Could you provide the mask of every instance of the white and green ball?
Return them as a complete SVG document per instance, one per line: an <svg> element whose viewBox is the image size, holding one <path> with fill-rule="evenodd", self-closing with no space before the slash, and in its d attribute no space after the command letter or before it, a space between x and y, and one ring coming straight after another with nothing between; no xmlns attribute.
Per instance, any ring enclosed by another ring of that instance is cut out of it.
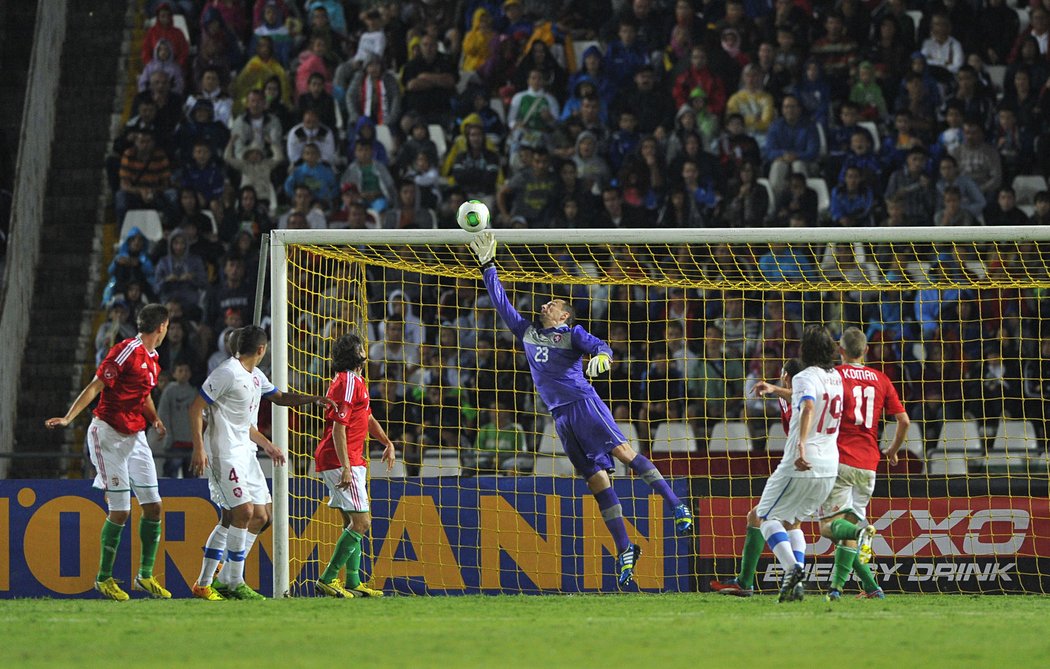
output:
<svg viewBox="0 0 1050 669"><path fill-rule="evenodd" d="M468 232L474 233L478 233L488 228L490 220L490 213L488 208L483 202L476 200L470 200L463 203L459 208L457 214L457 222L460 227Z"/></svg>

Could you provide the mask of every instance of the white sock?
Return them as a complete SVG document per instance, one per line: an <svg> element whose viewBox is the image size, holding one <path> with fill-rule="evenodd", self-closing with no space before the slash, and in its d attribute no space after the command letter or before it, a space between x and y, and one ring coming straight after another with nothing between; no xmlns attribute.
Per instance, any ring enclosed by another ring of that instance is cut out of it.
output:
<svg viewBox="0 0 1050 669"><path fill-rule="evenodd" d="M807 543L804 534L801 529L796 528L787 532L790 543L796 562L801 565L805 565L805 555Z"/></svg>
<svg viewBox="0 0 1050 669"><path fill-rule="evenodd" d="M249 531L247 532L245 546L244 551L246 559L250 554L255 542L258 538L258 534L254 534Z"/></svg>
<svg viewBox="0 0 1050 669"><path fill-rule="evenodd" d="M247 540L247 528L229 527L227 541L227 562L222 574L229 572L225 582L230 588L235 588L243 583L243 577L245 554L244 548Z"/></svg>
<svg viewBox="0 0 1050 669"><path fill-rule="evenodd" d="M214 577L215 571L224 554L227 542L227 529L218 523L209 536L204 549L204 555L201 572L197 582L198 585L203 587L211 584Z"/></svg>
<svg viewBox="0 0 1050 669"><path fill-rule="evenodd" d="M795 556L787 533L782 523L776 520L764 520L761 525L762 534L770 548L779 561L786 572L792 571L796 564Z"/></svg>

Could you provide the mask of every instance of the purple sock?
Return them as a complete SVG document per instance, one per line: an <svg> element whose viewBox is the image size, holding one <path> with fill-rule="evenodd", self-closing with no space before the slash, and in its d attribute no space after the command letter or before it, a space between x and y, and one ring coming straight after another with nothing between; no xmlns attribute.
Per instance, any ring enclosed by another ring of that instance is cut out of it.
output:
<svg viewBox="0 0 1050 669"><path fill-rule="evenodd" d="M652 462L645 455L638 454L630 463L631 469L647 483L673 507L679 506L682 502L673 491L662 475Z"/></svg>
<svg viewBox="0 0 1050 669"><path fill-rule="evenodd" d="M604 521L613 537L617 552L621 553L630 545L622 513L622 508L617 495L611 486L594 494L599 506Z"/></svg>

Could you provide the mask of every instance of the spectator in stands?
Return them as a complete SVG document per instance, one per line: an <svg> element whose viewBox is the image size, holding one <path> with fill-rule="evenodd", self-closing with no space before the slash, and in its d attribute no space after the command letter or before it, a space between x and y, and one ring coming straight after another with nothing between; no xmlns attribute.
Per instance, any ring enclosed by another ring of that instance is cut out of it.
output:
<svg viewBox="0 0 1050 669"><path fill-rule="evenodd" d="M961 111L965 120L974 120L983 128L989 127L994 107L993 101L980 88L976 71L970 65L963 65L956 76L956 92L948 101L957 101L961 106Z"/></svg>
<svg viewBox="0 0 1050 669"><path fill-rule="evenodd" d="M744 163L740 168L736 178L730 181L729 195L722 204L719 220L723 226L733 228L745 228L762 227L770 205L768 193L764 187L756 183L757 177L756 168L749 163Z"/></svg>
<svg viewBox="0 0 1050 669"><path fill-rule="evenodd" d="M405 66L402 77L405 92L404 97L404 108L420 115L429 123L446 125L450 118L450 103L456 86L457 76L455 67L445 55L438 52L436 37L426 33L420 40L420 55L409 61Z"/></svg>
<svg viewBox="0 0 1050 669"><path fill-rule="evenodd" d="M233 137L226 147L224 157L226 164L240 174L240 183L242 198L246 189L250 189L254 198L260 198L267 206L271 217L277 212L277 196L271 178L274 169L283 159L283 153L279 149L276 155L268 157L262 145L255 144L246 146L238 157L235 153L235 147L238 143L237 138ZM250 210L254 212L254 203ZM268 230L261 230L262 234Z"/></svg>
<svg viewBox="0 0 1050 669"><path fill-rule="evenodd" d="M115 344L135 336L136 332L135 324L129 320L130 310L128 305L123 299L113 299L107 306L107 319L99 327L96 333L95 340L96 353L95 358L96 364L100 365L108 352Z"/></svg>
<svg viewBox="0 0 1050 669"><path fill-rule="evenodd" d="M726 101L726 91L724 82L708 66L708 57L707 50L701 45L694 45L690 50L688 66L675 78L672 89L672 93L675 104L679 108L687 104L694 89L700 88L706 98L708 110L719 116L724 112Z"/></svg>
<svg viewBox="0 0 1050 669"><path fill-rule="evenodd" d="M813 42L810 52L812 56L818 59L828 79L833 95L845 97L850 69L853 65L857 56L858 46L845 31L845 24L842 14L834 11L827 14L824 21L825 35Z"/></svg>
<svg viewBox="0 0 1050 669"><path fill-rule="evenodd" d="M155 270L154 265L149 256L148 241L137 226L128 230L128 235L121 243L115 256L108 269L109 279L103 295L103 303L108 303L113 296L125 292L128 286L134 282L140 284L144 288L153 285Z"/></svg>
<svg viewBox="0 0 1050 669"><path fill-rule="evenodd" d="M1034 141L1031 126L1018 124L1018 120L1014 108L1007 105L1002 105L997 113L992 143L1001 160L1003 175L1003 183L1011 183L1014 177L1034 171L1035 156L1034 151Z"/></svg>
<svg viewBox="0 0 1050 669"><path fill-rule="evenodd" d="M243 259L231 257L225 260L221 279L210 297L210 315L208 322L214 323L217 331L221 331L226 313L231 309L242 314L251 314L254 307L254 286L248 284L245 279L246 269Z"/></svg>
<svg viewBox="0 0 1050 669"><path fill-rule="evenodd" d="M301 221L307 225L303 226L312 229L322 229L326 227L326 218L323 210L315 201L310 188L304 184L299 184L294 187L292 198L292 208L279 218L278 225L280 229L292 228L292 217L301 217Z"/></svg>
<svg viewBox="0 0 1050 669"><path fill-rule="evenodd" d="M303 150L307 144L315 144L321 153L321 160L332 165L336 162L335 134L331 128L323 124L317 111L311 108L303 113L302 123L292 127L288 134L287 141L287 154L290 164L294 166L301 160Z"/></svg>
<svg viewBox="0 0 1050 669"><path fill-rule="evenodd" d="M387 168L373 159L373 148L372 141L365 139L357 141L354 151L354 160L343 173L341 180L342 184L354 184L358 189L368 208L381 212L393 203L396 189L394 182Z"/></svg>
<svg viewBox="0 0 1050 669"><path fill-rule="evenodd" d="M533 147L531 161L528 166L516 172L503 186L497 195L497 204L501 223L508 225L512 217L522 216L530 227L548 227L550 209L555 200L557 183L551 171L549 155L545 147Z"/></svg>
<svg viewBox="0 0 1050 669"><path fill-rule="evenodd" d="M943 190L941 209L934 214L934 224L940 226L968 226L977 224L976 218L962 206L962 194L958 186L948 186Z"/></svg>
<svg viewBox="0 0 1050 669"><path fill-rule="evenodd" d="M310 77L315 74L321 76L324 91L332 95L332 78L334 65L330 60L330 55L326 40L321 37L314 37L310 42L310 48L303 51L300 55L295 77L294 99L297 99L308 92Z"/></svg>
<svg viewBox="0 0 1050 669"><path fill-rule="evenodd" d="M183 117L182 104L182 96L171 90L171 80L167 73L157 70L150 75L149 88L136 95L133 102L133 113L137 114L140 106L147 99L151 100L156 106L156 113L153 121L157 136L167 141L171 138L176 127Z"/></svg>
<svg viewBox="0 0 1050 669"><path fill-rule="evenodd" d="M317 72L312 72L309 76L306 90L298 96L297 107L297 113L300 118L309 110L316 112L322 124L329 128L335 128L337 123L335 101L332 95L325 90L325 80L322 74Z"/></svg>
<svg viewBox="0 0 1050 669"><path fill-rule="evenodd" d="M215 119L229 127L232 123L232 114L233 100L223 89L218 68L208 66L201 72L197 92L186 99L184 110L188 113L192 110L198 101L207 100L211 102Z"/></svg>
<svg viewBox="0 0 1050 669"><path fill-rule="evenodd" d="M335 18L339 16L345 16L341 3L333 0L314 0L307 5L309 15L299 40L301 49L303 44L309 45L316 39L323 39L330 63L334 67L347 55L343 52L342 43L347 34L345 19L337 22Z"/></svg>
<svg viewBox="0 0 1050 669"><path fill-rule="evenodd" d="M909 225L926 225L934 212L934 206L937 195L931 180L925 171L927 155L922 148L913 148L908 152L905 164L891 175L885 193L886 201L898 200L902 206L902 214L907 218Z"/></svg>
<svg viewBox="0 0 1050 669"><path fill-rule="evenodd" d="M289 174L284 184L284 191L289 197L293 197L297 186L304 185L308 188L313 199L319 202L323 209L333 205L337 195L337 176L329 164L321 160L321 151L315 143L309 143L303 148L302 160Z"/></svg>
<svg viewBox="0 0 1050 669"><path fill-rule="evenodd" d="M386 210L384 214L382 228L387 229L431 229L436 227L436 220L433 212L422 206L416 184L410 180L403 180L398 186L398 198L397 205Z"/></svg>
<svg viewBox="0 0 1050 669"><path fill-rule="evenodd" d="M244 112L248 91L264 87L271 77L276 77L283 82L288 82L288 73L274 53L273 37L262 37L257 40L255 54L238 73L233 82L233 114L239 114ZM288 93L288 86L281 86L281 101L286 104L291 104L292 100Z"/></svg>
<svg viewBox="0 0 1050 669"><path fill-rule="evenodd" d="M761 257L758 262L758 269L763 278L770 282L810 281L817 277L817 272L812 259L806 252L795 246L790 246L785 243L772 243L768 252Z"/></svg>
<svg viewBox="0 0 1050 669"><path fill-rule="evenodd" d="M633 111L637 119L637 131L643 135L651 135L664 139L673 126L675 109L673 102L666 92L656 87L656 76L652 68L645 66L636 71L633 78L634 86L622 88L618 97L620 104L613 107Z"/></svg>
<svg viewBox="0 0 1050 669"><path fill-rule="evenodd" d="M869 61L862 61L858 67L858 79L851 89L849 99L858 105L861 117L868 121L883 122L888 114L888 108L880 86L876 81L874 65Z"/></svg>
<svg viewBox="0 0 1050 669"><path fill-rule="evenodd" d="M908 152L913 149L922 147L923 143L920 137L913 132L911 112L905 110L899 110L894 115L893 125L885 138L879 151L881 160L887 171L895 170L905 163Z"/></svg>
<svg viewBox="0 0 1050 669"><path fill-rule="evenodd" d="M538 71L541 76L540 86L559 100L566 96L568 76L565 70L553 56L547 43L534 37L525 54L519 62L511 81L515 88L520 90L533 85L530 81L533 71Z"/></svg>
<svg viewBox="0 0 1050 669"><path fill-rule="evenodd" d="M613 104L616 92L616 87L606 71L603 55L597 46L591 45L584 51L582 59L583 67L569 80L569 91L576 91L581 81L590 80L596 87L598 96L601 101L601 107L604 111L608 106Z"/></svg>
<svg viewBox="0 0 1050 669"><path fill-rule="evenodd" d="M180 163L186 163L193 160L193 148L197 143L202 141L209 145L213 155L220 155L229 140L230 132L227 126L214 118L212 101L206 99L198 99L193 106L187 113L186 117L177 127L174 138L176 149L175 158Z"/></svg>
<svg viewBox="0 0 1050 669"><path fill-rule="evenodd" d="M253 250L257 250L262 236L268 234L273 227L272 214L268 212L267 199L260 200L258 192L254 187L243 178L233 220L236 227L226 225L220 228L220 238L223 242L232 244L234 249L241 238L239 234L248 234ZM273 207L273 213L276 213L276 207ZM247 266L252 267L250 261Z"/></svg>
<svg viewBox="0 0 1050 669"><path fill-rule="evenodd" d="M489 474L518 475L532 470L532 457L526 453L525 429L514 420L514 414L507 401L490 409L483 410L474 446L474 452L464 452L464 467L468 475Z"/></svg>
<svg viewBox="0 0 1050 669"><path fill-rule="evenodd" d="M858 128L851 137L850 147L844 158L838 177L839 184L844 182L847 170L854 167L858 169L860 173L865 186L872 190L880 187L880 176L882 172L882 166L878 157L873 151L871 134L862 128Z"/></svg>
<svg viewBox="0 0 1050 669"><path fill-rule="evenodd" d="M141 50L141 60L144 65L148 65L155 56L157 44L162 40L167 41L171 47L175 62L185 71L188 66L188 59L190 50L186 35L178 28L174 27L172 7L170 3L163 2L156 7L156 21L147 29L143 39Z"/></svg>
<svg viewBox="0 0 1050 669"><path fill-rule="evenodd" d="M1033 136L1038 134L1037 118L1042 114L1040 92L1033 88L1031 73L1026 69L1019 69L1013 75L1011 81L1014 86L1008 87L1004 80L1004 89L1008 89L1003 96L999 109L1007 108L1014 111L1018 124Z"/></svg>
<svg viewBox="0 0 1050 669"><path fill-rule="evenodd" d="M153 59L146 63L141 72L138 79L138 91L145 91L149 86L149 81L153 72L160 71L168 75L171 82L172 90L180 96L184 93L183 67L176 61L171 43L165 39L159 39L155 47Z"/></svg>
<svg viewBox="0 0 1050 669"><path fill-rule="evenodd" d="M952 34L952 22L947 14L940 13L934 15L930 23L930 37L923 42L921 51L929 66L934 69L934 76L943 80L955 75L965 64L964 51L961 43Z"/></svg>
<svg viewBox="0 0 1050 669"><path fill-rule="evenodd" d="M216 68L224 85L229 81L230 73L240 68L243 58L240 39L231 31L222 14L214 7L209 7L202 12L201 17L202 32L198 45L198 54L193 65L194 78L198 80L208 66Z"/></svg>
<svg viewBox="0 0 1050 669"><path fill-rule="evenodd" d="M269 157L275 157L281 152L282 138L282 127L280 121L273 115L266 111L266 97L263 91L253 90L248 93L245 112L235 120L231 130L234 137L234 153L240 155L249 144L263 147Z"/></svg>
<svg viewBox="0 0 1050 669"><path fill-rule="evenodd" d="M555 97L543 87L543 73L538 69L533 68L529 73L526 88L513 96L508 114L508 123L510 127L510 151L513 155L522 143L537 146L546 143L559 115L559 106Z"/></svg>
<svg viewBox="0 0 1050 669"><path fill-rule="evenodd" d="M1016 195L1013 187L1005 186L999 189L995 203L990 205L985 211L985 225L1000 226L1008 225L1012 226L1028 224L1028 217L1016 205Z"/></svg>
<svg viewBox="0 0 1050 669"><path fill-rule="evenodd" d="M262 4L262 11L255 22L255 28L249 48L249 54L259 55L266 47L262 47L263 40L269 40L272 55L282 67L282 72L289 65L293 39L286 19L287 9L282 2L268 0ZM260 4L256 2L256 10Z"/></svg>
<svg viewBox="0 0 1050 669"><path fill-rule="evenodd" d="M808 228L816 225L818 213L818 195L813 189L808 187L805 174L791 173L788 178L788 188L777 198L773 224L779 227L787 227L791 216L798 214L802 216Z"/></svg>
<svg viewBox="0 0 1050 669"><path fill-rule="evenodd" d="M747 131L760 145L764 143L766 134L775 116L775 105L773 97L761 87L761 73L757 67L752 64L744 68L742 78L743 84L741 88L728 99L726 111L731 114L740 114L743 118Z"/></svg>
<svg viewBox="0 0 1050 669"><path fill-rule="evenodd" d="M1035 37L1029 36L1021 42L1018 57L1007 68L1004 78L1004 93L1009 96L1013 91L1013 81L1017 72L1024 70L1030 74L1033 90L1046 92L1044 87L1050 73L1048 66L1048 61L1040 51L1040 44Z"/></svg>
<svg viewBox="0 0 1050 669"><path fill-rule="evenodd" d="M710 325L705 328L703 346L703 352L697 377L688 381L690 388L690 396L701 398L697 407L690 409L695 412L694 416L708 425L714 421L738 417L742 408L742 387L744 379L742 360L727 356L724 346L724 334L717 326Z"/></svg>
<svg viewBox="0 0 1050 669"><path fill-rule="evenodd" d="M293 127L295 119L292 110L284 101L288 94L289 86L277 76L269 78L263 88L264 96L264 109L277 119L282 129Z"/></svg>
<svg viewBox="0 0 1050 669"><path fill-rule="evenodd" d="M815 169L820 147L818 132L814 124L802 118L802 108L799 99L789 94L782 99L782 116L773 122L766 137L764 157L770 163L769 180L775 194L779 195L786 189L788 173L799 172L807 175Z"/></svg>
<svg viewBox="0 0 1050 669"><path fill-rule="evenodd" d="M951 154L957 161L959 172L973 180L984 196L985 200L991 200L1002 183L1002 168L1001 159L997 150L985 141L983 125L975 118L968 118L963 125L963 141Z"/></svg>
<svg viewBox="0 0 1050 669"><path fill-rule="evenodd" d="M457 185L463 189L469 199L492 198L496 192L496 188L500 175L500 160L498 155L487 147L485 135L481 126L475 124L465 127L467 150L458 154L452 167L451 174Z"/></svg>
<svg viewBox="0 0 1050 669"><path fill-rule="evenodd" d="M747 133L743 115L738 113L731 113L727 117L724 131L718 140L717 147L719 158L723 168L737 168L745 161L750 162L756 166L761 164L760 147L756 140Z"/></svg>
<svg viewBox="0 0 1050 669"><path fill-rule="evenodd" d="M957 162L951 155L941 158L939 164L940 178L937 182L936 187L938 194L938 200L937 204L939 208L943 208L943 195L948 186L956 186L960 192L962 207L968 211L975 219L980 217L986 203L985 197L976 183L968 176L960 173Z"/></svg>
<svg viewBox="0 0 1050 669"><path fill-rule="evenodd" d="M180 187L192 189L197 195L202 205L206 207L213 201L222 197L225 183L223 167L213 154L210 144L202 139L198 139L193 145L191 161L180 170L178 179Z"/></svg>
<svg viewBox="0 0 1050 669"><path fill-rule="evenodd" d="M844 178L833 190L831 195L830 212L831 220L838 225L844 227L869 226L873 224L872 216L874 204L874 196L870 187L865 183L861 168L851 164L845 168Z"/></svg>
<svg viewBox="0 0 1050 669"><path fill-rule="evenodd" d="M156 268L154 290L161 302L176 301L182 306L184 312L192 318L195 314L199 316L200 306L204 294L209 285L207 271L203 260L191 252L184 234L176 229L168 239L168 254L161 258Z"/></svg>
<svg viewBox="0 0 1050 669"><path fill-rule="evenodd" d="M121 159L119 174L120 189L115 194L114 206L118 222L122 222L127 211L135 208L157 209L164 215L172 209L176 193L171 188L171 170L169 160L162 148L157 147L153 133L141 131L136 134L134 145L126 150Z"/></svg>
<svg viewBox="0 0 1050 669"><path fill-rule="evenodd" d="M1038 56L1045 61L1050 60L1050 49L1048 43L1050 36L1050 16L1044 7L1036 5L1030 10L1030 24L1017 37L1009 57L1009 62L1015 62L1020 59L1020 52L1025 42L1032 38L1038 48Z"/></svg>
<svg viewBox="0 0 1050 669"><path fill-rule="evenodd" d="M800 81L790 88L790 92L798 101L809 120L821 126L826 130L831 122L831 107L832 99L830 87L824 77L822 67L816 59L811 58L804 65L804 75Z"/></svg>
<svg viewBox="0 0 1050 669"><path fill-rule="evenodd" d="M395 75L383 69L382 60L377 57L370 57L364 67L356 73L348 85L346 95L347 125L355 124L361 116L367 116L377 125L384 125L390 128L396 128L401 117L402 97L400 86Z"/></svg>
<svg viewBox="0 0 1050 669"><path fill-rule="evenodd" d="M900 23L888 12L879 20L875 40L867 52L867 58L874 63L876 78L891 101L895 98L898 85L909 69L909 56L913 49L911 35L905 35Z"/></svg>
<svg viewBox="0 0 1050 669"><path fill-rule="evenodd" d="M426 123L422 119L418 118L411 123L408 136L401 145L394 160L395 168L399 170L414 164L416 156L421 152L427 152L436 165L440 158L435 142L430 138ZM465 146L465 138L461 146L458 136L446 158L450 157ZM460 127L465 127L471 124L480 124L480 118L472 114L464 120ZM451 170L451 164L446 161L446 166ZM486 141L486 146L493 147L490 143Z"/></svg>
<svg viewBox="0 0 1050 669"><path fill-rule="evenodd" d="M647 48L638 38L638 26L635 20L629 17L622 17L617 22L616 39L608 39L605 57L602 62L606 73L609 78L611 90L618 93L626 90L632 76L638 69L649 65L650 57Z"/></svg>

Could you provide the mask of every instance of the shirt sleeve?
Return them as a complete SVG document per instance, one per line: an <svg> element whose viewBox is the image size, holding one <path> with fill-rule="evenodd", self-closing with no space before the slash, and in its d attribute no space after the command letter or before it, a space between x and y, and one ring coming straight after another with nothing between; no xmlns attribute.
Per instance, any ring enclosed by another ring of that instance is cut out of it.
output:
<svg viewBox="0 0 1050 669"><path fill-rule="evenodd" d="M490 266L483 270L484 283L495 308L509 329L514 333L517 338L521 339L529 326L529 322L521 316L511 303L498 277L496 267Z"/></svg>
<svg viewBox="0 0 1050 669"><path fill-rule="evenodd" d="M792 391L792 406L795 410L801 408L802 402L808 399L815 401L816 397L816 389L812 380L806 376L800 374L795 376L792 382L793 386Z"/></svg>
<svg viewBox="0 0 1050 669"><path fill-rule="evenodd" d="M96 377L101 380L107 388L113 388L115 385L130 355L124 355L128 352L126 343L120 343L111 348L97 370Z"/></svg>
<svg viewBox="0 0 1050 669"><path fill-rule="evenodd" d="M326 419L339 423L345 426L349 426L352 414L352 401L356 385L362 382L354 376L345 372L340 372L331 382L326 396L336 404L335 409L329 406L326 410Z"/></svg>
<svg viewBox="0 0 1050 669"><path fill-rule="evenodd" d="M204 400L210 405L222 396L229 388L232 382L232 375L226 367L220 366L209 375L200 389L199 393Z"/></svg>
<svg viewBox="0 0 1050 669"><path fill-rule="evenodd" d="M903 405L895 388L888 377L882 376L882 386L885 397L884 406L885 413L892 416L905 412Z"/></svg>
<svg viewBox="0 0 1050 669"><path fill-rule="evenodd" d="M274 385L262 371L256 368L256 372L259 376L261 381L260 386L262 396L267 397L277 392L277 388Z"/></svg>
<svg viewBox="0 0 1050 669"><path fill-rule="evenodd" d="M581 325L575 325L572 330L572 342L575 349L589 354L593 356L603 353L611 357L613 353L611 347L602 340L588 332Z"/></svg>

